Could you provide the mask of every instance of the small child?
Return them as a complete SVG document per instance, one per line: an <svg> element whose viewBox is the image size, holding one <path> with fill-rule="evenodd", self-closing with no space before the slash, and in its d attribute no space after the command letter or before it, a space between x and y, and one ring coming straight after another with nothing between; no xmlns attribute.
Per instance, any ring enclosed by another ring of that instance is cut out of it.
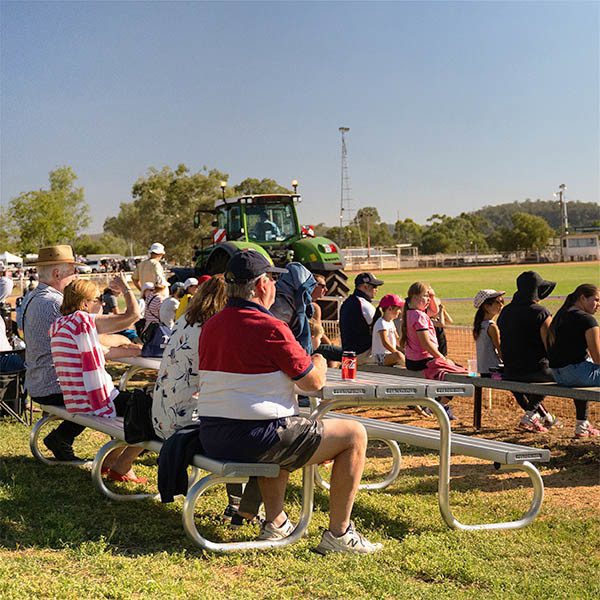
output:
<svg viewBox="0 0 600 600"><path fill-rule="evenodd" d="M402 328L400 347L405 347L406 369L417 371L424 370L432 359L440 359L448 363L453 364L450 360L445 358L439 350L437 338L433 322L427 313L430 302L429 285L422 282L415 282L409 288L403 309ZM450 420L456 419L446 399L442 404L447 413Z"/></svg>
<svg viewBox="0 0 600 600"><path fill-rule="evenodd" d="M504 291L498 291L491 289L479 290L473 301L474 306L477 310L474 318L473 329L473 336L476 342L477 362L478 372L484 377L490 377L490 368L497 368L501 364L500 343L500 333L494 319L500 314L504 303Z"/></svg>
<svg viewBox="0 0 600 600"><path fill-rule="evenodd" d="M399 365L404 367L405 363L405 358L403 353L399 349L399 339L394 322L398 317L405 302L400 297L395 294L386 294L380 301L378 310L375 316L375 322L372 333L372 355L379 366L390 366ZM376 319L378 312L381 316Z"/></svg>

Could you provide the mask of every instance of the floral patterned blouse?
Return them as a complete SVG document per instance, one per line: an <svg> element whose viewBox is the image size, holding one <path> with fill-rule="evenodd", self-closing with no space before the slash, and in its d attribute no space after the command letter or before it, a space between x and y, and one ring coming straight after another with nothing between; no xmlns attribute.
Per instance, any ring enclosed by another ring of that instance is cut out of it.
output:
<svg viewBox="0 0 600 600"><path fill-rule="evenodd" d="M199 376L198 374L199 362L198 347L201 328L200 324L188 325L184 314L175 323L171 337L164 351L153 394L152 417L153 425L156 435L165 440L177 430L193 423L197 418Z"/></svg>

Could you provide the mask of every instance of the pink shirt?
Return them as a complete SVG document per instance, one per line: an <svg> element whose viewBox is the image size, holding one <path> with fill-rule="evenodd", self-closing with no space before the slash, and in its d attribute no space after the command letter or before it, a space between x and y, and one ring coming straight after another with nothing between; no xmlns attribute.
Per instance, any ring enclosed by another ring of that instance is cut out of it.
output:
<svg viewBox="0 0 600 600"><path fill-rule="evenodd" d="M105 417L115 417L116 413L113 401L118 394L109 375L105 369L105 362L95 323L95 316L83 311L78 311L58 318L50 328L52 358L64 400L65 408L71 413L88 413Z"/></svg>
<svg viewBox="0 0 600 600"><path fill-rule="evenodd" d="M423 349L417 336L417 331L428 331L429 338L432 344L437 348L438 344L434 326L430 317L423 311L416 309L408 309L406 317L407 333L407 338L405 350L405 356L410 360L417 361L425 359L432 358L432 356L427 350Z"/></svg>

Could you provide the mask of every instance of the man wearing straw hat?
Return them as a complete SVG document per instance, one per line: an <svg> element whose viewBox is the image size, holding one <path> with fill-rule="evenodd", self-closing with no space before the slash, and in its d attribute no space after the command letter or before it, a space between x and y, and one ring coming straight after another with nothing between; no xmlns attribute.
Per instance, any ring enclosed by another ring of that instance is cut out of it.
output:
<svg viewBox="0 0 600 600"><path fill-rule="evenodd" d="M54 367L51 352L49 330L55 319L61 316L60 309L63 299L63 289L77 277L76 270L76 263L71 246L66 244L40 248L36 265L39 278L39 286L29 294L24 303L18 327L23 330L26 347L26 388L33 401L43 405L64 405L62 393ZM72 446L75 437L83 431L84 427L65 420L57 428L44 438L44 444L54 455L57 460L64 461L80 460L75 456Z"/></svg>

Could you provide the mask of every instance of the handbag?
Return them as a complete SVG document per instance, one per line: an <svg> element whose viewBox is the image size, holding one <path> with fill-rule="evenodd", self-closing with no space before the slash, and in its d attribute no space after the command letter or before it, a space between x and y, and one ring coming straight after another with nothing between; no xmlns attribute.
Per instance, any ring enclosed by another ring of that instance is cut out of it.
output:
<svg viewBox="0 0 600 600"><path fill-rule="evenodd" d="M145 331L142 339L143 343L141 354L142 357L149 357L161 358L172 334L172 330L162 323L151 323Z"/></svg>
<svg viewBox="0 0 600 600"><path fill-rule="evenodd" d="M132 444L159 439L156 435L152 423L152 407L153 399L151 395L140 389L134 389L126 398L124 416L124 434L125 440L128 444Z"/></svg>

